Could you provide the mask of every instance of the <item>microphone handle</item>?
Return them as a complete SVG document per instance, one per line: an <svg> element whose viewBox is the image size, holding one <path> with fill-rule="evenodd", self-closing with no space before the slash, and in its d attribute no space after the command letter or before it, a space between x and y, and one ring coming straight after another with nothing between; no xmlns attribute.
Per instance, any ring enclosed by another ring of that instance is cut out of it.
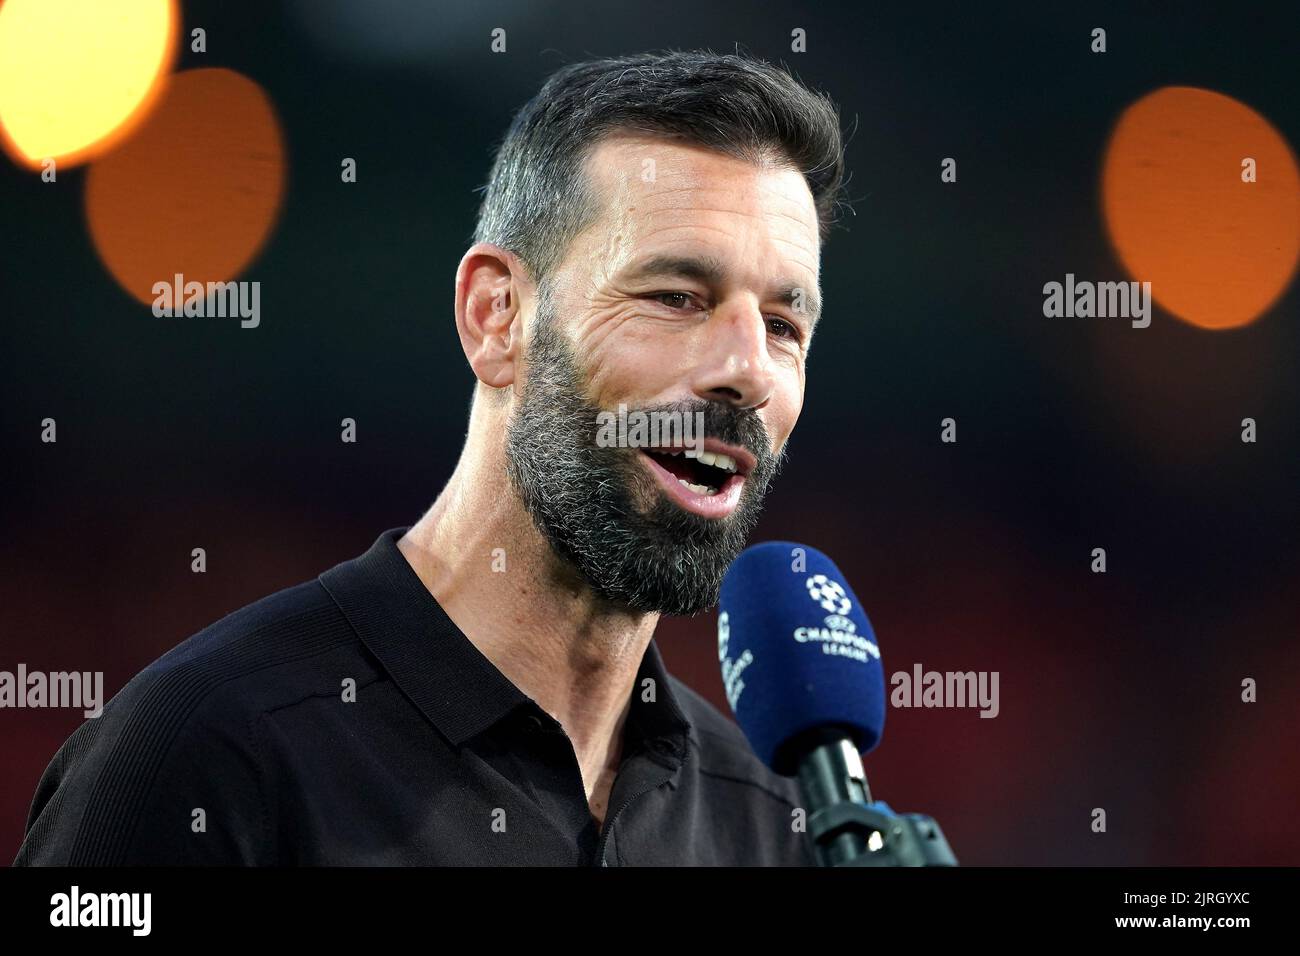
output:
<svg viewBox="0 0 1300 956"><path fill-rule="evenodd" d="M955 866L959 865L937 822L924 814L896 814L885 802L872 802L860 754L850 736L841 728L823 728L795 739L789 752L795 754L799 786L806 805L808 833L819 865L830 867Z"/></svg>
<svg viewBox="0 0 1300 956"><path fill-rule="evenodd" d="M860 754L849 736L840 736L834 731L823 732L823 741L809 748L799 761L797 775L809 818L821 810L845 803L868 804L872 802ZM843 830L815 848L822 866L839 866L871 851L866 837L859 831Z"/></svg>

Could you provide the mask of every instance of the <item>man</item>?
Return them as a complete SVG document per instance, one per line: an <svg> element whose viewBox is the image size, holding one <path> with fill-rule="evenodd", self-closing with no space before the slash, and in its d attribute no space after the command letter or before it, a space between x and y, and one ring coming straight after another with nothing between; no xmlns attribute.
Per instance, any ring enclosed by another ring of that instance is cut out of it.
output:
<svg viewBox="0 0 1300 956"><path fill-rule="evenodd" d="M651 637L660 614L692 614L715 605L722 575L743 546L802 406L806 355L819 313L819 251L837 204L844 158L835 107L773 66L743 56L669 52L563 67L515 118L491 171L475 238L456 271L456 329L476 382L466 442L453 475L431 508L413 527L385 533L365 555L232 614L153 663L64 744L39 784L19 864L811 864L794 787L759 764L734 724L666 671ZM627 440L629 411L680 423L649 447Z"/></svg>

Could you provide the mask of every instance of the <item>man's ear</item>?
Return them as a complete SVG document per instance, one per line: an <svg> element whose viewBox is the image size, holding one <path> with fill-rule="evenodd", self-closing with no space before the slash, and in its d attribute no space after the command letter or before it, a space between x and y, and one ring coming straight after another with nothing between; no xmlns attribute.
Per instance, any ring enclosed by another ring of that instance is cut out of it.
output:
<svg viewBox="0 0 1300 956"><path fill-rule="evenodd" d="M458 334L467 359L477 378L489 387L502 388L513 384L522 341L523 329L520 296L523 287L531 283L521 262L512 253L487 243L477 243L466 252L458 266L455 291L455 311Z"/></svg>

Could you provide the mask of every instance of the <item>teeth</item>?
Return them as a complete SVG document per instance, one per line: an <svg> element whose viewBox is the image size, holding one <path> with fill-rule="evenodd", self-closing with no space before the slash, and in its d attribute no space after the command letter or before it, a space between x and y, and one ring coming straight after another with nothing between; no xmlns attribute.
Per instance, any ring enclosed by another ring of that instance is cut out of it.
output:
<svg viewBox="0 0 1300 956"><path fill-rule="evenodd" d="M738 467L735 459L725 454L702 451L696 452L688 448L685 453L687 457L694 458L703 464L711 466L734 474Z"/></svg>
<svg viewBox="0 0 1300 956"><path fill-rule="evenodd" d="M679 483L695 493L702 495L711 496L716 494L717 490L707 486L695 484L688 482L684 479L678 478Z"/></svg>

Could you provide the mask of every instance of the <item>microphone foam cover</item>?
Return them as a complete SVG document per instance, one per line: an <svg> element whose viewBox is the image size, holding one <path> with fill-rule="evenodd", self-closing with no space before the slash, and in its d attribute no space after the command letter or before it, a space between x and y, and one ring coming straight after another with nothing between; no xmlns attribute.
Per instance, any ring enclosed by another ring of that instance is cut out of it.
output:
<svg viewBox="0 0 1300 956"><path fill-rule="evenodd" d="M886 696L884 675L874 631L856 596L835 564L819 550L791 542L767 542L745 549L732 564L722 583L719 610L719 658L728 701L755 754L777 773L793 775L797 755L784 745L822 730L841 729L863 753L876 746L883 729Z"/></svg>

